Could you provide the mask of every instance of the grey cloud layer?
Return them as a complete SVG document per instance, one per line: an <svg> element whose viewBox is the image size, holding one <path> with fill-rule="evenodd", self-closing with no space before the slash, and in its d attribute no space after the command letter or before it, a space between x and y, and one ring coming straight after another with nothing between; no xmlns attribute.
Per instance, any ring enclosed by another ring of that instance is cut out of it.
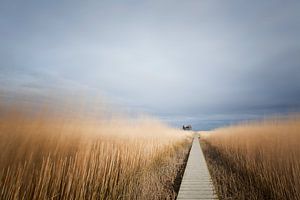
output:
<svg viewBox="0 0 300 200"><path fill-rule="evenodd" d="M267 112L273 113L299 109L300 105L300 16L299 12L300 6L299 1L252 1L247 3L239 1L134 1L27 1L2 1L0 8L0 23L1 31L0 62L2 83L15 82L11 85L24 86L35 85L42 88L47 85L70 88L80 87L101 93L119 103L134 109L139 109L160 116L168 115L168 119L177 120L178 114L184 118L196 117L202 114L222 114L222 119L229 115L249 113L260 116ZM24 74L34 72L41 74L31 77L35 80L24 79ZM45 81L41 78L42 74L47 74L57 80Z"/></svg>

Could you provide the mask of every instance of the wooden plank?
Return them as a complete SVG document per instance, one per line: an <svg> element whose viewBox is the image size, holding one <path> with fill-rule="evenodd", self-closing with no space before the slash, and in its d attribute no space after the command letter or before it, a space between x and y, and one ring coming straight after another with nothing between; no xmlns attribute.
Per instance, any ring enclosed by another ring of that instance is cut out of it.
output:
<svg viewBox="0 0 300 200"><path fill-rule="evenodd" d="M202 200L207 199L205 200L217 199L217 195L216 195L207 166L197 135L195 135L193 141L186 168L184 173L183 178L177 198L177 200L185 200L189 199L189 200L193 199Z"/></svg>

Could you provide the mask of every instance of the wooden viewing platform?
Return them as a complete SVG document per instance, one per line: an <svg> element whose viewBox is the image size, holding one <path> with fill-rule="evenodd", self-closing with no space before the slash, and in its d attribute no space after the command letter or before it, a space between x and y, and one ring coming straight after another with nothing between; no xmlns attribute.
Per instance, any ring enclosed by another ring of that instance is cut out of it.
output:
<svg viewBox="0 0 300 200"><path fill-rule="evenodd" d="M214 189L204 156L198 139L197 135L195 135L193 141L186 167L183 177L178 195L176 200L190 200L195 199L204 200L218 199L215 193Z"/></svg>

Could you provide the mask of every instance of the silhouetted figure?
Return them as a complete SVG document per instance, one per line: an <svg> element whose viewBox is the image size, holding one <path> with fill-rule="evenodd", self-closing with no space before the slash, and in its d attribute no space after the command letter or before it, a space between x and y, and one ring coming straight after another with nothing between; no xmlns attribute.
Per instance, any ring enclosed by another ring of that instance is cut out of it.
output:
<svg viewBox="0 0 300 200"><path fill-rule="evenodd" d="M185 130L192 130L192 126L190 125L183 125L182 129Z"/></svg>

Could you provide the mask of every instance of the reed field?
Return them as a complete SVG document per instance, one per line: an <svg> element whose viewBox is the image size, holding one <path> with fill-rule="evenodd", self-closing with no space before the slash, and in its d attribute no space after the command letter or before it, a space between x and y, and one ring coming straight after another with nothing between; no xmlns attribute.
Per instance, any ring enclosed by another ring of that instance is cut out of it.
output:
<svg viewBox="0 0 300 200"><path fill-rule="evenodd" d="M260 121L262 122L252 122L215 130L210 133L206 133L202 135L201 143L209 168L216 189L220 199L282 199L291 200L300 199L300 116L291 116L284 118L276 118Z"/></svg>
<svg viewBox="0 0 300 200"><path fill-rule="evenodd" d="M132 121L122 118L112 118L108 120L103 118L86 118L80 115L71 115L67 114L53 115L43 112L28 115L15 109L11 111L0 112L0 199L83 199L175 199L178 191L178 177L183 170L183 165L190 147L191 137L185 132L178 130L172 129L152 119L144 118Z"/></svg>

